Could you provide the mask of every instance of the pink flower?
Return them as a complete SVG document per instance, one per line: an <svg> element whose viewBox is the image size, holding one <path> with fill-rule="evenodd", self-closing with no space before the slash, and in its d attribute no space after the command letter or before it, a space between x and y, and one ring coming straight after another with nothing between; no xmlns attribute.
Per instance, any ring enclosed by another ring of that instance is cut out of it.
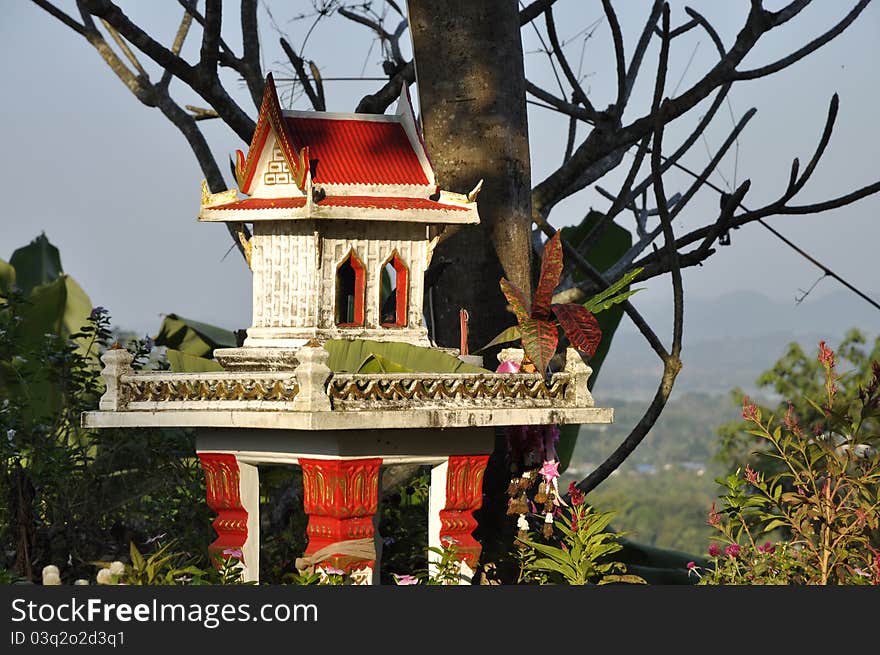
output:
<svg viewBox="0 0 880 655"><path fill-rule="evenodd" d="M760 552L768 554L773 554L775 551L775 547L769 540L762 545L758 546L757 549Z"/></svg>
<svg viewBox="0 0 880 655"><path fill-rule="evenodd" d="M558 467L560 466L558 461L545 460L539 472L544 478L545 482L549 483L554 479L559 477Z"/></svg>
<svg viewBox="0 0 880 655"><path fill-rule="evenodd" d="M689 561L686 566L688 570L692 570L696 568L696 565L694 561Z"/></svg>
<svg viewBox="0 0 880 655"><path fill-rule="evenodd" d="M731 544L726 547L724 551L726 556L736 559L740 552L740 546L737 544Z"/></svg>
<svg viewBox="0 0 880 655"><path fill-rule="evenodd" d="M345 575L345 572L342 570L331 566L325 568L324 571L327 575Z"/></svg>
<svg viewBox="0 0 880 655"><path fill-rule="evenodd" d="M415 576L407 574L401 575L393 574L395 581L397 585L414 585L419 584L419 580Z"/></svg>
<svg viewBox="0 0 880 655"><path fill-rule="evenodd" d="M496 372L499 373L518 373L521 367L519 363L514 361L508 360L503 362L497 367Z"/></svg>
<svg viewBox="0 0 880 655"><path fill-rule="evenodd" d="M757 423L759 423L761 418L761 413L757 406L753 403L751 403L748 396L743 396L742 415L743 419Z"/></svg>
<svg viewBox="0 0 880 655"><path fill-rule="evenodd" d="M748 482L753 485L757 485L759 480L758 479L758 474L747 465L745 471L745 477Z"/></svg>
<svg viewBox="0 0 880 655"><path fill-rule="evenodd" d="M241 549L233 548L227 548L222 551L222 554L227 557L235 558L241 560L243 559L243 554Z"/></svg>
<svg viewBox="0 0 880 655"><path fill-rule="evenodd" d="M708 550L709 557L717 557L720 552L720 546L716 543L710 543Z"/></svg>

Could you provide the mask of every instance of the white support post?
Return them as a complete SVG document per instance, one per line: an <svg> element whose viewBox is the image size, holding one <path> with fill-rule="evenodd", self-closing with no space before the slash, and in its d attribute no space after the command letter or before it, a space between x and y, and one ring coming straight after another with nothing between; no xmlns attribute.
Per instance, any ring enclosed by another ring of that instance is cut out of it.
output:
<svg viewBox="0 0 880 655"><path fill-rule="evenodd" d="M133 373L130 365L134 357L124 348L115 344L102 355L101 360L105 365L100 375L105 380L105 392L99 400L99 410L120 411L125 410L126 398L120 383L121 376Z"/></svg>
<svg viewBox="0 0 880 655"><path fill-rule="evenodd" d="M311 340L297 351L296 356L299 363L294 372L299 389L293 403L293 410L298 411L316 412L331 410L331 404L325 388L327 380L332 373L327 364L329 360L329 354L317 341Z"/></svg>
<svg viewBox="0 0 880 655"><path fill-rule="evenodd" d="M244 560L243 577L244 582L254 581L259 582L260 540L260 506L259 471L256 465L248 464L238 460L239 476L239 490L241 505L247 513L247 537L241 549Z"/></svg>
<svg viewBox="0 0 880 655"><path fill-rule="evenodd" d="M593 372L591 367L585 364L577 350L570 348L566 350L564 371L571 376L565 395L565 400L572 407L595 407L595 402L588 388L588 381Z"/></svg>
<svg viewBox="0 0 880 655"><path fill-rule="evenodd" d="M440 512L445 509L448 465L448 457L443 462L432 467L431 472L428 506L428 548L442 548L440 538L442 526ZM440 555L434 551L428 550L428 566L429 574L433 576L437 573L437 564L440 559Z"/></svg>

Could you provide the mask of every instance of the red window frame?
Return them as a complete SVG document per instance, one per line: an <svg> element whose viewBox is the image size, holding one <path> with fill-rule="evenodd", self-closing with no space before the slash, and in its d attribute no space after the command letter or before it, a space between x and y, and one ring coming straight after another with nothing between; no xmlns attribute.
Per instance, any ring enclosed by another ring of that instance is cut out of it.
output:
<svg viewBox="0 0 880 655"><path fill-rule="evenodd" d="M342 315L341 309L338 305L340 299L339 278L339 270L349 261L355 275L354 292L354 321L349 323L336 323L337 327L363 327L365 320L365 268L352 247L343 260L339 262L336 268L336 276L335 311L335 318Z"/></svg>
<svg viewBox="0 0 880 655"><path fill-rule="evenodd" d="M395 314L396 320L392 323L381 322L381 308L382 304L381 291L381 284L379 292L380 324L383 328L406 327L408 323L407 311L408 301L408 281L409 273L408 268L395 250L385 261L380 268L380 276L386 265L390 264L394 268L396 276L396 303Z"/></svg>

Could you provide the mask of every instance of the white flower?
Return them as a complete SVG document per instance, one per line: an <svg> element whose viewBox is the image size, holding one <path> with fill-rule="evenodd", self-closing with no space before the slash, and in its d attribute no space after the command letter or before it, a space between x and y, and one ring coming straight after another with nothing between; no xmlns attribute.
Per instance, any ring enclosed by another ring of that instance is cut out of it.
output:
<svg viewBox="0 0 880 655"><path fill-rule="evenodd" d="M43 574L43 585L47 586L54 585L62 585L61 580L59 574L51 571Z"/></svg>
<svg viewBox="0 0 880 655"><path fill-rule="evenodd" d="M523 530L528 530L529 526L528 522L524 514L520 514L517 520L517 525L518 529Z"/></svg>
<svg viewBox="0 0 880 655"><path fill-rule="evenodd" d="M77 579L74 583L74 585L82 586L83 585L89 585L89 581L85 579Z"/></svg>
<svg viewBox="0 0 880 655"><path fill-rule="evenodd" d="M109 570L111 574L117 576L122 576L125 572L125 566L123 562L119 561L115 561L110 564Z"/></svg>
<svg viewBox="0 0 880 655"><path fill-rule="evenodd" d="M103 568L98 571L96 578L98 584L110 585L113 584L113 580L111 570L108 568Z"/></svg>

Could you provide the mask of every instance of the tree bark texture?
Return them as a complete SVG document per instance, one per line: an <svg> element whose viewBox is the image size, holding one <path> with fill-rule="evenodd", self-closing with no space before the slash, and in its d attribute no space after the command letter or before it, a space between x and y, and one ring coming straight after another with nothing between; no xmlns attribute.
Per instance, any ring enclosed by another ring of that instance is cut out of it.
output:
<svg viewBox="0 0 880 655"><path fill-rule="evenodd" d="M440 346L456 346L459 342L459 309L469 311L469 350L480 348L513 322L498 284L502 274L530 294L531 186L524 72L518 7L515 0L453 1L409 0L408 5L422 124L427 148L441 188L463 193L470 191L482 178L483 186L477 202L482 224L465 227L440 243L434 256L451 260L434 290L435 338Z"/></svg>

